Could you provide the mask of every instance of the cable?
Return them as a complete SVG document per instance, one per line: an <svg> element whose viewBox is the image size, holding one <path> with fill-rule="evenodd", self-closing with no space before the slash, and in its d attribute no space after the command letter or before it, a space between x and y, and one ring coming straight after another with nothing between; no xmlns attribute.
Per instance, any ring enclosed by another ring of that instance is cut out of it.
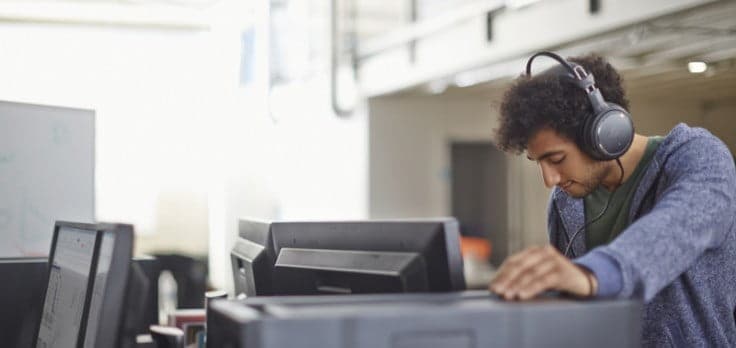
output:
<svg viewBox="0 0 736 348"><path fill-rule="evenodd" d="M569 241L564 251L564 256L567 257L573 243L573 242L579 234L582 231L588 226L594 222L598 220L604 215L607 210L612 199L614 194L613 195L613 191L608 198L606 204L600 213L594 218L586 223L577 230L573 235ZM623 181L624 173L624 169L621 162L619 158L616 158L616 161L620 169L621 173L617 187L620 187Z"/></svg>

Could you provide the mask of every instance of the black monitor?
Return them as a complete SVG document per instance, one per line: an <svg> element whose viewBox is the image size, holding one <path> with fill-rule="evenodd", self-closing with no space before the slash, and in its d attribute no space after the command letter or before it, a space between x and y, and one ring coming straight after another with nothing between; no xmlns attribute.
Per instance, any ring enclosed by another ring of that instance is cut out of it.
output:
<svg viewBox="0 0 736 348"><path fill-rule="evenodd" d="M0 279L6 280L0 286L0 329L0 346L23 348L33 347L35 343L34 333L37 328L43 301L43 292L46 287L48 274L46 258L0 258Z"/></svg>
<svg viewBox="0 0 736 348"><path fill-rule="evenodd" d="M115 224L84 224L64 222L56 222L49 257L49 266L48 280L37 335L36 347L57 347L62 348L106 346L115 347L118 343L118 331L121 325L132 250L133 227L129 225Z"/></svg>
<svg viewBox="0 0 736 348"><path fill-rule="evenodd" d="M48 280L47 258L0 258L0 279L15 279L0 288L0 321L0 342L5 342L4 346L20 348L34 347L36 343L35 331L37 330ZM133 257L127 284L126 301L123 317L122 326L118 335L121 348L137 346L136 341L137 336L149 333L150 325L158 324L158 292L157 281L159 272L158 259L148 256Z"/></svg>
<svg viewBox="0 0 736 348"><path fill-rule="evenodd" d="M444 219L331 222L266 222L251 220L239 220L239 237L231 253L235 290L237 296L303 295L414 292L447 292L465 289L462 259L460 251L458 224L454 218Z"/></svg>

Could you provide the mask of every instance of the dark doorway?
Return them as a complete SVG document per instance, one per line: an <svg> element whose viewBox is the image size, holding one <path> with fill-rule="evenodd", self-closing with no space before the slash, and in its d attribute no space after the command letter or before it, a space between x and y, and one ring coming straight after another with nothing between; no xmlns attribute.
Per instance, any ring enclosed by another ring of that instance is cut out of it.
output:
<svg viewBox="0 0 736 348"><path fill-rule="evenodd" d="M507 195L506 191L507 175L507 166L504 154L492 142L452 142L451 147L451 176L452 180L451 199L451 214L459 220L462 235L487 238L492 243L491 263L497 267L505 259L508 253L507 220Z"/></svg>

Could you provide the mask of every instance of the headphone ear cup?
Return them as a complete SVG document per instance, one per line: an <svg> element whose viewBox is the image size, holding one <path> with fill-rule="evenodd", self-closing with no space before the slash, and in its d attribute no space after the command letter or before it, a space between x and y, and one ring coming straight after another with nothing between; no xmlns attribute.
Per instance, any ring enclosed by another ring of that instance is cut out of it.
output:
<svg viewBox="0 0 736 348"><path fill-rule="evenodd" d="M611 103L607 103L606 106L593 116L587 118L584 124L582 132L582 148L588 155L597 160L606 161L618 158L622 155L630 148L634 135L634 130L633 123L627 111L618 105Z"/></svg>
<svg viewBox="0 0 736 348"><path fill-rule="evenodd" d="M593 133L592 129L594 128L593 124L597 115L593 114L594 115L589 115L585 118L579 133L579 138L578 145L582 151L592 158L596 160L600 160L600 156L595 150L595 141L592 134Z"/></svg>

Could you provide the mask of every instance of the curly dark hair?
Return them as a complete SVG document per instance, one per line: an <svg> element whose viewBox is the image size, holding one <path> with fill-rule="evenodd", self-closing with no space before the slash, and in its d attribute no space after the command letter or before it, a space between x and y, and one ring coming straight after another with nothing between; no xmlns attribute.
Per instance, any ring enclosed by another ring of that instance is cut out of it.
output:
<svg viewBox="0 0 736 348"><path fill-rule="evenodd" d="M561 69L557 68L531 76L521 75L504 94L500 108L499 127L496 131L496 140L498 147L505 151L518 154L524 151L530 138L542 128L551 127L559 134L576 142L578 130L585 116L592 113L592 107L585 94L581 89L552 71ZM588 55L580 57L572 57L567 59L580 65L594 75L596 84L606 101L617 104L628 111L629 103L625 95L622 78L614 68L603 58L597 55Z"/></svg>

